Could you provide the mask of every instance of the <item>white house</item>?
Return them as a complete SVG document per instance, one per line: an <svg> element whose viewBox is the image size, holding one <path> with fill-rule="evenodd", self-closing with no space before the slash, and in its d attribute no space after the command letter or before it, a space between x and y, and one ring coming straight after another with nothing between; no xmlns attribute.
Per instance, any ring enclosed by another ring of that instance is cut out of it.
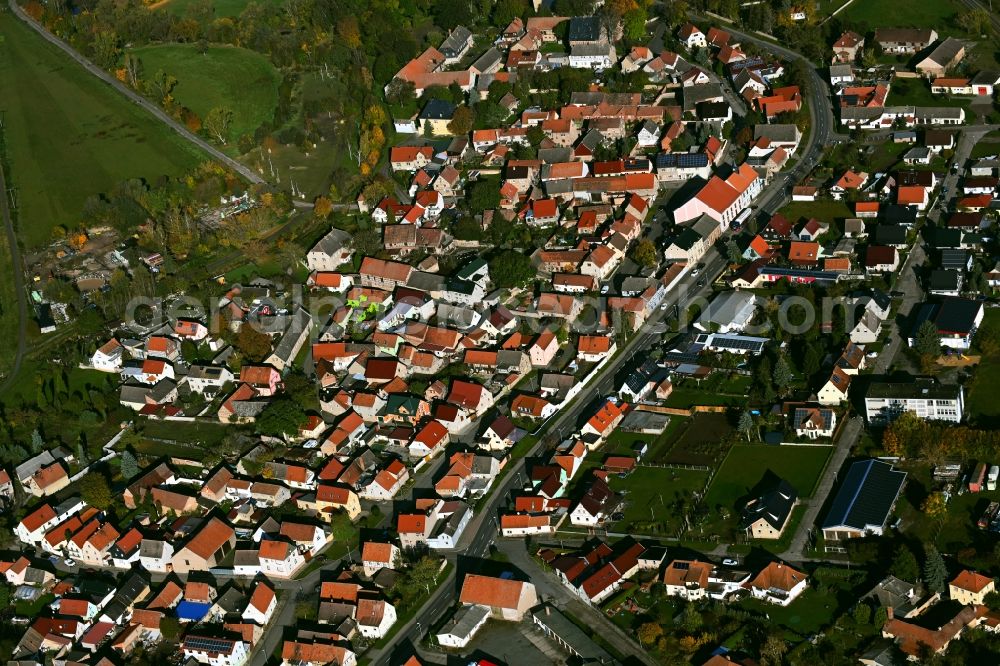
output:
<svg viewBox="0 0 1000 666"><path fill-rule="evenodd" d="M291 577L296 570L305 562L303 554L292 544L285 541L266 541L261 542L258 551L262 573L271 576L285 578Z"/></svg>
<svg viewBox="0 0 1000 666"><path fill-rule="evenodd" d="M465 648L475 635L486 623L490 616L490 608L475 603L474 605L464 605L457 610L452 618L436 635L439 645L450 648Z"/></svg>
<svg viewBox="0 0 1000 666"><path fill-rule="evenodd" d="M351 246L351 235L339 229L333 229L319 240L307 254L306 260L308 268L312 271L333 271L350 260L353 253Z"/></svg>
<svg viewBox="0 0 1000 666"><path fill-rule="evenodd" d="M95 351L90 360L90 365L93 369L105 372L116 373L121 371L123 359L124 348L117 339L113 338Z"/></svg>
<svg viewBox="0 0 1000 666"><path fill-rule="evenodd" d="M246 609L242 612L242 617L245 621L254 623L258 625L263 626L267 624L271 618L276 607L276 595L274 590L266 581L258 580L248 602Z"/></svg>
<svg viewBox="0 0 1000 666"><path fill-rule="evenodd" d="M777 562L772 562L749 583L751 594L756 598L781 606L787 606L807 588L807 575L785 564Z"/></svg>
<svg viewBox="0 0 1000 666"><path fill-rule="evenodd" d="M363 636L370 639L379 639L384 637L395 623L397 618L396 610L393 605L381 599L359 598L357 604L355 618L359 632Z"/></svg>
<svg viewBox="0 0 1000 666"><path fill-rule="evenodd" d="M184 659L194 659L200 663L210 666L241 666L247 661L249 654L247 645L244 641L189 633L185 637L181 647Z"/></svg>

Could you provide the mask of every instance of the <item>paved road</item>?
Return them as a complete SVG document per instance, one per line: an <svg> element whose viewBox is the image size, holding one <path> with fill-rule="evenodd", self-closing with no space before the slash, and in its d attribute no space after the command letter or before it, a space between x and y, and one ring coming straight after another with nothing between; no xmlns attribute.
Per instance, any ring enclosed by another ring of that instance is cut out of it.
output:
<svg viewBox="0 0 1000 666"><path fill-rule="evenodd" d="M194 145L245 178L249 182L255 184L267 183L261 176L191 132L164 112L160 107L129 88L86 58L66 43L46 30L42 25L25 13L15 0L8 0L8 5L14 14L49 42L62 50L91 74L97 77L151 114L175 132L183 139Z"/></svg>
<svg viewBox="0 0 1000 666"><path fill-rule="evenodd" d="M18 241L10 213L7 188L2 167L0 167L0 217L2 217L11 257L11 267L16 301L17 315L19 319L16 346L12 363L8 375L0 386L0 393L5 392L15 380L21 366L26 349L26 343L28 315L27 298L24 283L24 276ZM5 303L1 306L6 309L10 308L11 304ZM7 312L6 316L12 316L12 312Z"/></svg>

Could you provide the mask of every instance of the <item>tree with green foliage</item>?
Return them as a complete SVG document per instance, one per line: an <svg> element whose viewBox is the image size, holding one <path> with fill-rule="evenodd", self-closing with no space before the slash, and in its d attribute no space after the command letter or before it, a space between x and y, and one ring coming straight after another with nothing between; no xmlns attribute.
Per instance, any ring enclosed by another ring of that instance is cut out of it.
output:
<svg viewBox="0 0 1000 666"><path fill-rule="evenodd" d="M880 631L888 619L888 613L886 608L880 605L875 610L873 620L874 627Z"/></svg>
<svg viewBox="0 0 1000 666"><path fill-rule="evenodd" d="M748 411L744 411L740 415L737 428L739 432L745 436L749 443L751 436L755 429L755 426L752 415Z"/></svg>
<svg viewBox="0 0 1000 666"><path fill-rule="evenodd" d="M112 505L113 499L112 493L106 477L99 472L92 471L88 473L80 479L78 488L81 499L89 505L102 510L108 509Z"/></svg>
<svg viewBox="0 0 1000 666"><path fill-rule="evenodd" d="M475 114L470 107L463 105L457 108L454 112L451 120L448 124L448 131L455 135L466 135L472 130L475 119Z"/></svg>
<svg viewBox="0 0 1000 666"><path fill-rule="evenodd" d="M535 278L535 270L528 256L519 252L511 250L504 250L491 259L488 264L490 276L493 283L502 288L526 287Z"/></svg>
<svg viewBox="0 0 1000 666"><path fill-rule="evenodd" d="M782 395L786 392L790 385L792 380L792 375L791 370L784 356L780 356L775 364L772 379L775 386Z"/></svg>
<svg viewBox="0 0 1000 666"><path fill-rule="evenodd" d="M924 576L924 581L930 591L939 593L944 591L947 577L947 569L943 558L940 553L934 545L930 544L926 547L924 568L923 572Z"/></svg>
<svg viewBox="0 0 1000 666"><path fill-rule="evenodd" d="M808 378L813 376L819 371L821 364L820 352L815 344L807 344L803 354L802 367L802 373Z"/></svg>
<svg viewBox="0 0 1000 666"><path fill-rule="evenodd" d="M644 238L636 245L632 253L633 260L640 265L647 268L652 268L658 265L659 261L658 253L654 244L650 239Z"/></svg>
<svg viewBox="0 0 1000 666"><path fill-rule="evenodd" d="M742 254L736 241L730 238L725 245L727 260L732 264L738 264L742 259Z"/></svg>
<svg viewBox="0 0 1000 666"><path fill-rule="evenodd" d="M941 344L941 337L935 324L929 320L925 320L918 328L914 342L914 349L920 358L921 364L925 371L933 364L940 354Z"/></svg>
<svg viewBox="0 0 1000 666"><path fill-rule="evenodd" d="M890 573L894 576L905 581L914 582L920 577L920 570L918 562L915 556L910 548L904 544L899 546L896 550L892 564L890 568Z"/></svg>
<svg viewBox="0 0 1000 666"><path fill-rule="evenodd" d="M481 226L473 217L467 216L463 216L452 225L452 234L457 240L474 241L478 241L482 240L483 234L483 230Z"/></svg>
<svg viewBox="0 0 1000 666"><path fill-rule="evenodd" d="M854 608L853 617L856 624L861 626L868 625L872 618L872 609L866 602L861 602Z"/></svg>
<svg viewBox="0 0 1000 666"><path fill-rule="evenodd" d="M500 193L499 186L496 181L490 180L482 180L473 183L469 190L468 202L470 210L475 214L482 213L488 210L494 210L500 204Z"/></svg>
<svg viewBox="0 0 1000 666"><path fill-rule="evenodd" d="M306 413L299 403L287 396L279 396L268 404L255 420L257 432L265 435L278 436L294 435L306 420Z"/></svg>
<svg viewBox="0 0 1000 666"><path fill-rule="evenodd" d="M138 462L135 456L130 450L126 449L121 453L120 460L120 468L123 479L129 480L137 476L139 472Z"/></svg>
<svg viewBox="0 0 1000 666"><path fill-rule="evenodd" d="M698 610L694 603L689 603L684 606L681 616L681 625L686 632L693 633L702 627L704 622L702 615Z"/></svg>

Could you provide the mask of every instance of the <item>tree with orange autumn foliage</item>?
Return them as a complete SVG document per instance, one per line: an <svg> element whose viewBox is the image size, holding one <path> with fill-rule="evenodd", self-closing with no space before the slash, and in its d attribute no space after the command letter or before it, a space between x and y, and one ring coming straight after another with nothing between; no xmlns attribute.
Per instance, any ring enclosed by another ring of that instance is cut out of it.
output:
<svg viewBox="0 0 1000 666"><path fill-rule="evenodd" d="M325 219L330 215L333 209L333 204L327 197L321 196L315 200L314 205L313 212L315 216L320 218Z"/></svg>

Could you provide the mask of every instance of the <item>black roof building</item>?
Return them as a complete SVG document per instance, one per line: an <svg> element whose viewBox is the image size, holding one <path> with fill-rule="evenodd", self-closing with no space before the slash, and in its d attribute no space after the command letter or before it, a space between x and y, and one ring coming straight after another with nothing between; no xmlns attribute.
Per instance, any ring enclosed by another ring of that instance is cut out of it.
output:
<svg viewBox="0 0 1000 666"><path fill-rule="evenodd" d="M568 33L568 38L571 45L575 42L582 43L601 41L602 29L599 17L595 16L587 17L574 17L570 19Z"/></svg>
<svg viewBox="0 0 1000 666"><path fill-rule="evenodd" d="M425 106L419 117L420 120L450 120L453 116L456 108L455 105L447 101L439 99L431 99Z"/></svg>
<svg viewBox="0 0 1000 666"><path fill-rule="evenodd" d="M895 469L888 463L879 460L872 459L855 462L851 465L823 523L822 528L827 539L836 541L840 539L839 533L869 533L880 534L884 528L905 482L906 473Z"/></svg>
<svg viewBox="0 0 1000 666"><path fill-rule="evenodd" d="M781 479L773 489L750 501L743 509L740 525L742 530L749 530L754 524L763 519L774 531L781 532L797 500L797 491L785 480Z"/></svg>

